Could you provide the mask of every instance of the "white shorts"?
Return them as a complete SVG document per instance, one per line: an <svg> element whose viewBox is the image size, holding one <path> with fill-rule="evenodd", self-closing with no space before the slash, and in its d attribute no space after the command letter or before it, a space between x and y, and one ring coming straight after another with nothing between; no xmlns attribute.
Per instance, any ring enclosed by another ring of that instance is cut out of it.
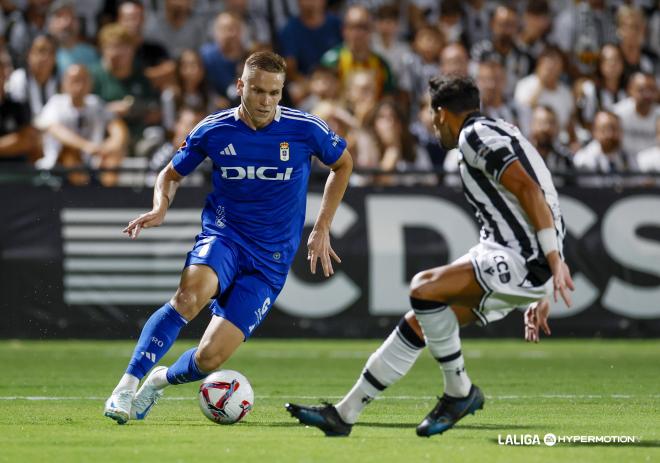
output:
<svg viewBox="0 0 660 463"><path fill-rule="evenodd" d="M551 275L548 269L526 262L523 257L511 249L496 243L486 242L481 242L469 250L467 254L455 262L463 262L468 260L472 263L478 283L484 289L484 294L478 306L472 309L478 319L478 324L483 326L503 318L512 310L519 307L524 307L551 294L553 288Z"/></svg>

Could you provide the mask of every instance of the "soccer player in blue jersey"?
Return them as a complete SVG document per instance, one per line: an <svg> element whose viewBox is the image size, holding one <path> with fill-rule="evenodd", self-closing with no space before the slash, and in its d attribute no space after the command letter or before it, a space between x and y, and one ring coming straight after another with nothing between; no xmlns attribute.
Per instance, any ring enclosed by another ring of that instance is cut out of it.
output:
<svg viewBox="0 0 660 463"><path fill-rule="evenodd" d="M132 239L137 238L141 230L161 225L181 180L208 157L213 161L213 192L208 195L202 214L202 230L186 260L179 286L174 296L151 316L144 326L126 371L106 402L104 415L123 425L130 419L144 419L166 386L200 380L221 366L254 331L267 315L283 286L300 241L305 217L306 195L312 155L332 168L325 187L321 208L307 244L311 272L315 273L319 260L325 277L333 274L332 260L341 261L330 245L330 224L345 191L352 168L352 161L344 140L332 132L324 121L310 114L280 106L286 70L285 60L273 52L257 52L247 58L242 75L237 81L237 91L241 98L240 106L211 114L193 129L170 163L159 175L154 190L153 209L130 222L124 230ZM210 302L213 316L198 346L185 352L171 366L154 368L137 391L138 383L167 352L183 327Z"/></svg>

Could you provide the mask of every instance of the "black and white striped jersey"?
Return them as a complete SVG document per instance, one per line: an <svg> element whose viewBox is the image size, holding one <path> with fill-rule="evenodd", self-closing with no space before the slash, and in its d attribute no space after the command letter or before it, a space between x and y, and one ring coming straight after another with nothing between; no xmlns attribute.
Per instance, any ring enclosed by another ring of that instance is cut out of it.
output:
<svg viewBox="0 0 660 463"><path fill-rule="evenodd" d="M460 153L459 164L465 196L473 208L481 227L481 241L493 241L515 250L529 262L537 260L546 262L536 236L536 231L517 198L500 183L500 177L507 167L516 160L520 161L527 172L540 186L553 216L559 244L559 252L563 257L562 246L565 231L565 227L559 205L558 194L553 184L551 175L539 153L523 135L518 128L500 119L493 119L476 112L467 117L460 131L458 145Z"/></svg>

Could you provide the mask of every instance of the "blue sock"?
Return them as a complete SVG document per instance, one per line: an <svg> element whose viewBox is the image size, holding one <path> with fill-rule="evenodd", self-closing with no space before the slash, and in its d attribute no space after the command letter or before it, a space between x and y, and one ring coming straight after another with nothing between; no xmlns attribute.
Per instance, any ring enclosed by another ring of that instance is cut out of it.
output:
<svg viewBox="0 0 660 463"><path fill-rule="evenodd" d="M197 381L202 379L208 375L208 373L202 372L197 365L195 361L195 355L197 348L195 347L183 353L176 362L169 367L166 374L167 380L170 384L180 384Z"/></svg>
<svg viewBox="0 0 660 463"><path fill-rule="evenodd" d="M142 379L153 366L162 358L172 345L178 336L182 327L186 325L187 320L178 313L169 302L168 302L150 316L143 328L128 367L126 373Z"/></svg>

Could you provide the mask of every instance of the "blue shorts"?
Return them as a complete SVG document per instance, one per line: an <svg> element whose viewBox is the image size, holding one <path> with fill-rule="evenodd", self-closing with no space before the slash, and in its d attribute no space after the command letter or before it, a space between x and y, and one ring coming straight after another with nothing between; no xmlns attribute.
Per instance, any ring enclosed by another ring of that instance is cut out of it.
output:
<svg viewBox="0 0 660 463"><path fill-rule="evenodd" d="M193 248L188 254L185 265L206 265L214 270L218 278L218 293L210 306L213 314L230 321L242 331L247 339L266 316L283 287L286 279L286 274L275 274L271 272L267 274L254 256L232 241L221 236L199 234Z"/></svg>

